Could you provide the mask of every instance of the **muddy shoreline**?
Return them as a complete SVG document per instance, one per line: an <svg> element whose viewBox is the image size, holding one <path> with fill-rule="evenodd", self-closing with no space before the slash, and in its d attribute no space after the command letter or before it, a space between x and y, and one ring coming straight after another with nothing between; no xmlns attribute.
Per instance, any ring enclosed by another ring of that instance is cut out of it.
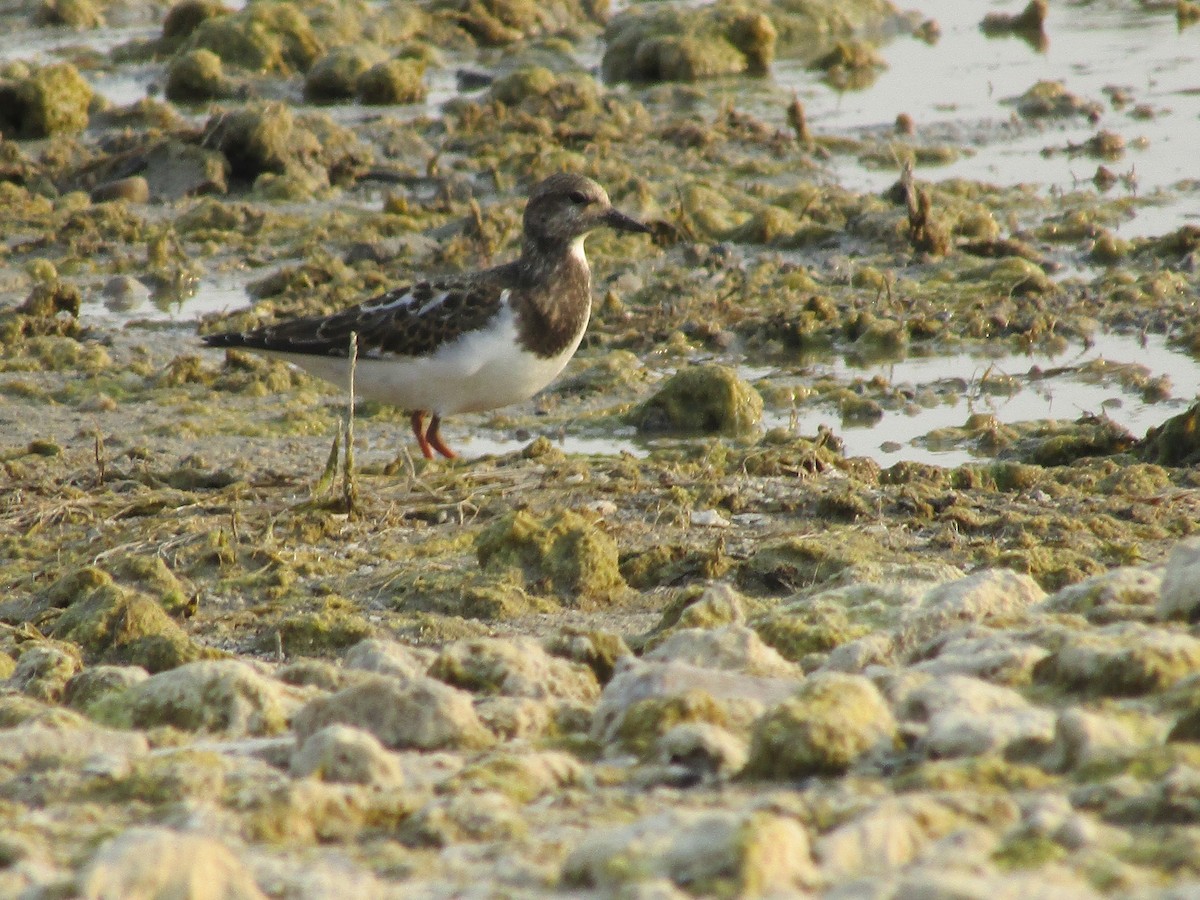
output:
<svg viewBox="0 0 1200 900"><path fill-rule="evenodd" d="M953 53L969 36L883 2L662 4L484 2L174 4L74 0L0 12L12 37L0 42L0 464L0 895L163 897L201 872L223 897L700 896L1185 896L1200 884L1200 547L1199 407L1188 391L1197 349L1197 226L1185 222L1148 235L1125 224L1187 203L1195 183L1136 188L1138 154L1171 114L1148 86L1095 93L1038 77L1062 10L990 22L985 36L1030 56L1030 78L994 115L927 124L902 109L868 126L828 128L816 92L842 90L850 107L906 53ZM460 460L427 462L413 452L404 411L357 403L353 505L328 460L346 398L279 363L201 350L197 334L340 308L424 274L468 270L512 257L527 187L561 168L586 173L653 228L653 239L597 233L588 242L596 304L586 342L561 379L529 403L446 423ZM1032 144L1087 173L1067 190L953 173L989 148ZM1013 416L1011 398L1059 391L1048 415ZM850 171L889 174L883 191L853 186ZM901 442L887 428L899 418L932 423ZM1194 3L1162 15L1188 35Z"/></svg>

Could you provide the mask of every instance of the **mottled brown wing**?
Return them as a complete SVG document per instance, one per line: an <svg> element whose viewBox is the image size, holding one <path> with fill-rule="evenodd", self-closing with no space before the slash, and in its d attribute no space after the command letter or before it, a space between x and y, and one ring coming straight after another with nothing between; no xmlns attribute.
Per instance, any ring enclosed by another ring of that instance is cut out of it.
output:
<svg viewBox="0 0 1200 900"><path fill-rule="evenodd" d="M205 343L214 347L245 348L306 355L347 356L351 332L358 334L358 354L364 358L395 356L419 357L431 355L441 346L464 334L483 328L501 309L506 282L500 271L493 270L482 277L425 281L390 291L360 305L331 315L298 318L246 332L227 332L204 337Z"/></svg>

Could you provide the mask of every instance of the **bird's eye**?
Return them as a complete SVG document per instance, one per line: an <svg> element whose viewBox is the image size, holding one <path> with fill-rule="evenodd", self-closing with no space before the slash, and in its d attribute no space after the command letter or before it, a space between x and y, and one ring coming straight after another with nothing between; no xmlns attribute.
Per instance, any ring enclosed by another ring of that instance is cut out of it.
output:
<svg viewBox="0 0 1200 900"><path fill-rule="evenodd" d="M592 202L591 198L581 191L573 191L568 195L571 202L577 205L586 206Z"/></svg>

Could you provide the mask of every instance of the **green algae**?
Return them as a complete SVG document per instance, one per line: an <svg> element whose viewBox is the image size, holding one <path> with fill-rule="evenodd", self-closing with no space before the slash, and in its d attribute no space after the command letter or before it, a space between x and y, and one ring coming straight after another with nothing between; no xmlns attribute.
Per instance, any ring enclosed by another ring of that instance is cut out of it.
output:
<svg viewBox="0 0 1200 900"><path fill-rule="evenodd" d="M726 366L689 366L671 377L656 394L639 407L631 417L640 430L653 432L675 431L740 435L754 429L762 417L762 397Z"/></svg>
<svg viewBox="0 0 1200 900"><path fill-rule="evenodd" d="M677 725L688 722L703 722L724 727L729 724L729 717L724 707L710 695L702 690L694 689L674 696L644 699L634 704L625 712L618 729L617 737L624 749L644 759L650 758L656 751L659 739Z"/></svg>
<svg viewBox="0 0 1200 900"><path fill-rule="evenodd" d="M587 607L614 602L627 588L619 570L617 548L613 539L587 519L568 510L539 520L523 510L502 516L480 533L476 540L476 553L480 566L486 571L511 571L519 574L526 588L535 593L557 595L566 605Z"/></svg>
<svg viewBox="0 0 1200 900"><path fill-rule="evenodd" d="M750 778L799 778L811 775L841 775L862 756L894 739L896 726L888 707L871 683L859 677L830 674L819 680L814 678L802 683L793 697L767 711L754 725L749 758L743 775Z"/></svg>
<svg viewBox="0 0 1200 900"><path fill-rule="evenodd" d="M89 107L93 98L93 89L75 67L69 63L55 63L36 70L17 82L0 80L0 133L8 137L31 138L43 138L61 134L75 134L87 128L89 121Z"/></svg>

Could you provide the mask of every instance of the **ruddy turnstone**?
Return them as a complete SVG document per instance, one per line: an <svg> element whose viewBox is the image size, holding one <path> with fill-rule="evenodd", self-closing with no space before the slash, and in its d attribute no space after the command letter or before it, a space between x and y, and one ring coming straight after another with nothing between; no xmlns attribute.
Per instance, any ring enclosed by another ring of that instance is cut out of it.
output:
<svg viewBox="0 0 1200 900"><path fill-rule="evenodd" d="M385 293L362 304L331 315L300 318L249 331L212 334L202 339L210 347L241 348L286 360L323 379L347 386L351 333L357 333L356 394L411 411L412 430L424 456L432 459L434 450L448 458L456 456L440 435L441 420L446 415L495 409L530 398L556 377L577 350L589 321L591 306L590 273L583 242L590 231L604 226L623 231L648 233L651 229L613 207L603 187L582 175L559 173L534 186L523 214L523 240L519 259L483 271L421 281Z"/></svg>

